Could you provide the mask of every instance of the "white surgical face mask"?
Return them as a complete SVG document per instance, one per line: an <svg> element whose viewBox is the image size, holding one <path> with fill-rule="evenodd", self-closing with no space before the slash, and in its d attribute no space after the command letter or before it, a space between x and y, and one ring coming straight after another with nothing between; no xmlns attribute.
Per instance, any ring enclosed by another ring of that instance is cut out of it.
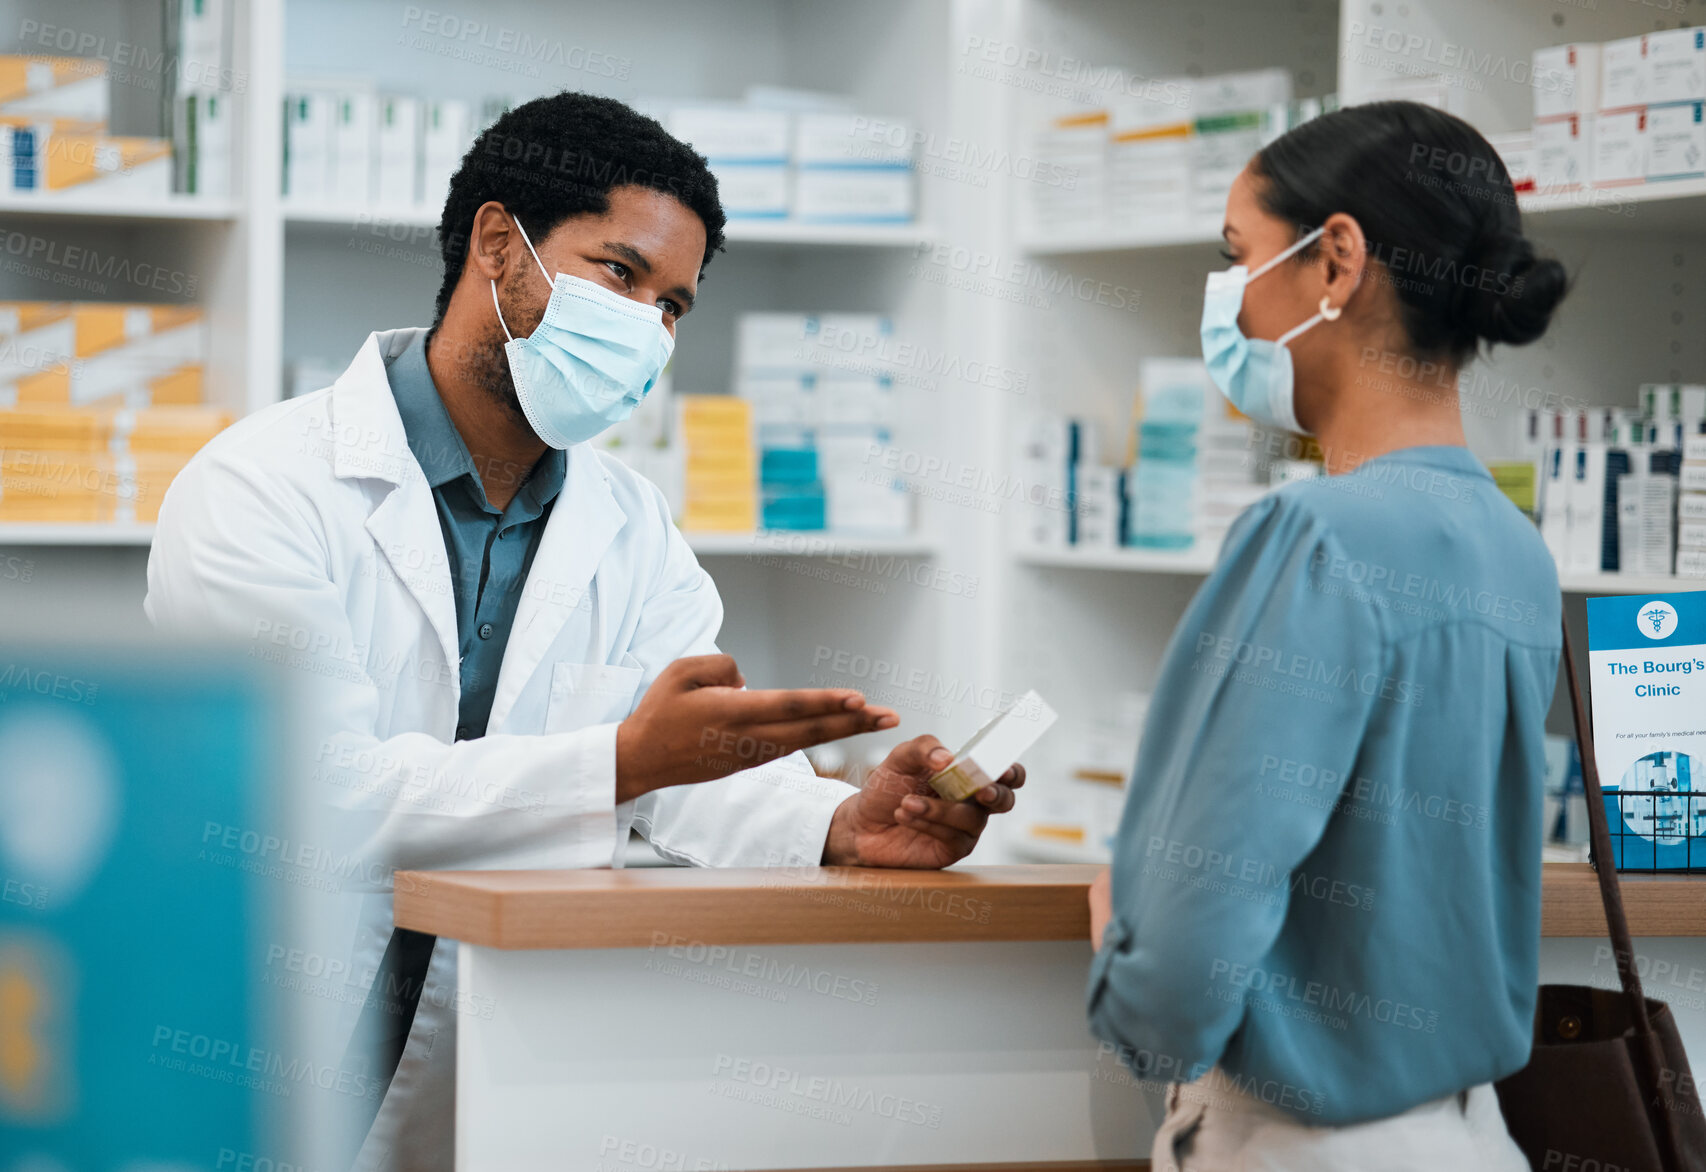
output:
<svg viewBox="0 0 1706 1172"><path fill-rule="evenodd" d="M515 223L543 276L554 286L542 320L530 336L519 339L511 335L498 304L495 280L491 283L494 305L508 341L505 350L522 411L540 440L559 450L587 440L628 417L650 390L673 354L674 338L663 325L661 308L638 303L579 277L558 273L553 282L517 219Z"/></svg>
<svg viewBox="0 0 1706 1172"><path fill-rule="evenodd" d="M1211 378L1235 408L1259 423L1296 432L1305 432L1295 415L1293 366L1287 343L1322 321L1337 320L1343 308L1331 308L1324 295L1317 313L1273 341L1246 338L1237 323L1247 285L1321 236L1325 228L1317 228L1250 273L1243 264L1208 274L1200 332L1205 362Z"/></svg>

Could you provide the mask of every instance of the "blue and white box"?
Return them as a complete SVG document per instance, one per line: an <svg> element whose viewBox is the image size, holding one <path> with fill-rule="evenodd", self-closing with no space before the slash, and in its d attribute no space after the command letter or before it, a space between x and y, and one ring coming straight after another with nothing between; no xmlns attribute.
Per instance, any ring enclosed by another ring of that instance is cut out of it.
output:
<svg viewBox="0 0 1706 1172"><path fill-rule="evenodd" d="M1613 861L1620 871L1706 871L1706 591L1587 599L1594 746L1612 843Z"/></svg>

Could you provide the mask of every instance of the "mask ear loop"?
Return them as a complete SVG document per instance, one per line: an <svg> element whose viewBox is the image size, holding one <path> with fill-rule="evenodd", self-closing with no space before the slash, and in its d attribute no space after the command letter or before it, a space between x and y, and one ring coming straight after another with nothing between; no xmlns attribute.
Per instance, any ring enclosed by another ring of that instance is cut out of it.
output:
<svg viewBox="0 0 1706 1172"><path fill-rule="evenodd" d="M1332 322L1338 320L1342 314L1344 306L1331 307L1329 295L1324 294L1319 304L1317 313L1283 334L1276 340L1276 344L1283 346L1307 330L1323 321ZM1324 227L1317 229L1284 253L1280 254L1262 267L1264 272L1270 266L1306 245L1324 232ZM1353 294L1360 287L1361 273L1359 273L1357 281L1352 290Z"/></svg>
<svg viewBox="0 0 1706 1172"><path fill-rule="evenodd" d="M547 282L554 285L548 272L539 257L518 218L510 213L511 218L521 235L529 251ZM504 331L507 341L513 341L514 339L504 320L498 300L494 279L490 283L494 305L500 324Z"/></svg>

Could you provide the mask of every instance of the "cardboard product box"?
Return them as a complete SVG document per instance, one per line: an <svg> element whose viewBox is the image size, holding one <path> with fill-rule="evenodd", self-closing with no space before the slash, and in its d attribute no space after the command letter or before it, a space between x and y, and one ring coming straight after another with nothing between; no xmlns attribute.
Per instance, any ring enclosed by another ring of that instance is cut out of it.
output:
<svg viewBox="0 0 1706 1172"><path fill-rule="evenodd" d="M717 180L719 198L726 214L732 218L778 219L787 217L791 206L789 169L783 164L751 164L728 161L711 163L711 169Z"/></svg>
<svg viewBox="0 0 1706 1172"><path fill-rule="evenodd" d="M103 131L110 123L110 91L107 62L99 58L19 55L0 55L0 115L90 132Z"/></svg>
<svg viewBox="0 0 1706 1172"><path fill-rule="evenodd" d="M1039 169L1075 176L1073 185L1030 184L1030 206L1034 227L1038 232L1079 234L1097 230L1107 222L1106 196L1111 114L1108 109L1096 109L1052 119L1035 134L1033 152Z"/></svg>
<svg viewBox="0 0 1706 1172"><path fill-rule="evenodd" d="M1645 101L1650 104L1706 100L1706 28L1686 27L1649 33L1643 37L1647 73Z"/></svg>
<svg viewBox="0 0 1706 1172"><path fill-rule="evenodd" d="M830 168L801 168L794 173L793 217L804 221L832 222L907 223L915 219L914 180L910 169L834 167Z"/></svg>
<svg viewBox="0 0 1706 1172"><path fill-rule="evenodd" d="M378 99L372 91L347 90L338 92L333 98L329 176L329 198L335 203L365 205L373 200L373 162L376 151L376 130Z"/></svg>
<svg viewBox="0 0 1706 1172"><path fill-rule="evenodd" d="M1519 194L1535 192L1538 187L1538 150L1533 129L1526 131L1520 131L1486 136L1488 142L1494 149L1507 171L1514 191Z"/></svg>
<svg viewBox="0 0 1706 1172"><path fill-rule="evenodd" d="M180 88L211 87L227 90L234 88L230 44L233 28L230 0L180 0L175 6L178 18L178 84Z"/></svg>
<svg viewBox="0 0 1706 1172"><path fill-rule="evenodd" d="M666 123L671 134L689 144L712 163L739 162L784 165L790 161L790 116L786 111L738 105L679 105L669 112Z"/></svg>
<svg viewBox="0 0 1706 1172"><path fill-rule="evenodd" d="M333 98L326 92L305 91L287 94L284 100L284 139L283 194L290 201L309 205L326 203L331 193Z"/></svg>
<svg viewBox="0 0 1706 1172"><path fill-rule="evenodd" d="M468 103L454 100L433 100L425 103L422 110L421 134L422 200L428 207L441 207L448 195L451 179L459 168L463 158L473 141L472 112Z"/></svg>
<svg viewBox="0 0 1706 1172"><path fill-rule="evenodd" d="M1107 167L1108 185L1108 214L1114 231L1134 233L1183 228L1191 219L1191 188L1194 124L1189 121L1153 124L1121 122L1116 114Z"/></svg>
<svg viewBox="0 0 1706 1172"><path fill-rule="evenodd" d="M1265 144L1270 115L1262 110L1246 110L1199 117L1195 120L1191 141L1191 214L1196 218L1213 219L1223 214L1232 183L1250 160Z"/></svg>
<svg viewBox="0 0 1706 1172"><path fill-rule="evenodd" d="M1706 177L1706 101L1696 101L1649 106L1647 112L1645 163L1645 177L1650 180Z"/></svg>
<svg viewBox="0 0 1706 1172"><path fill-rule="evenodd" d="M14 408L0 410L0 450L109 451L113 445L117 414L111 410L58 408Z"/></svg>
<svg viewBox="0 0 1706 1172"><path fill-rule="evenodd" d="M873 117L848 113L801 112L794 116L792 155L794 163L800 166L911 167L914 155L914 133L908 123L902 119Z"/></svg>
<svg viewBox="0 0 1706 1172"><path fill-rule="evenodd" d="M233 107L229 95L215 90L192 90L175 95L174 139L175 183L178 192L213 197L226 197L233 194Z"/></svg>
<svg viewBox="0 0 1706 1172"><path fill-rule="evenodd" d="M1592 181L1594 161L1593 140L1596 118L1588 116L1569 115L1550 121L1536 123L1532 129L1535 189L1541 192L1567 191L1582 187Z"/></svg>
<svg viewBox="0 0 1706 1172"><path fill-rule="evenodd" d="M1594 162L1592 180L1594 186L1624 186L1645 183L1646 173L1648 112L1645 107L1598 114L1594 124L1592 149Z"/></svg>
<svg viewBox="0 0 1706 1172"><path fill-rule="evenodd" d="M1643 105L1649 100L1650 76L1647 65L1645 36L1634 36L1601 44L1599 108L1601 112Z"/></svg>
<svg viewBox="0 0 1706 1172"><path fill-rule="evenodd" d="M42 190L63 201L74 202L84 199L109 200L114 198L162 201L171 195L173 175L171 143L167 139L54 132L47 137L41 166Z"/></svg>
<svg viewBox="0 0 1706 1172"><path fill-rule="evenodd" d="M911 498L900 479L882 475L880 469L870 469L860 473L844 473L825 476L826 527L834 532L890 536L903 536L911 530Z"/></svg>
<svg viewBox="0 0 1706 1172"><path fill-rule="evenodd" d="M50 521L111 520L116 510L120 494L120 481L111 452L83 450L64 451L10 448L0 451L0 519Z"/></svg>
<svg viewBox="0 0 1706 1172"><path fill-rule="evenodd" d="M201 394L201 372L207 353L206 323L198 307L117 303L44 303L8 303L0 313L0 387L8 388L7 400L20 405L84 405L115 396L133 405L156 401L197 401Z"/></svg>
<svg viewBox="0 0 1706 1172"><path fill-rule="evenodd" d="M1706 551L1679 551L1677 555L1675 572L1679 577L1706 578Z"/></svg>
<svg viewBox="0 0 1706 1172"><path fill-rule="evenodd" d="M814 315L794 313L761 312L741 314L738 322L736 340L736 364L739 371L774 369L795 373L811 365L803 353L809 339L814 337L822 326Z"/></svg>
<svg viewBox="0 0 1706 1172"><path fill-rule="evenodd" d="M1191 100L1194 113L1199 117L1255 110L1288 103L1293 99L1291 73L1283 68L1273 67L1256 70L1222 74L1195 79L1191 89Z"/></svg>
<svg viewBox="0 0 1706 1172"><path fill-rule="evenodd" d="M138 458L146 456L186 461L234 421L232 414L222 409L203 406L158 406L120 413L114 425L120 436L119 442L126 454Z"/></svg>
<svg viewBox="0 0 1706 1172"><path fill-rule="evenodd" d="M984 725L956 754L952 764L929 780L939 796L956 801L968 798L1000 777L1056 722L1057 714L1035 691L1028 691L1017 699L1014 705Z"/></svg>
<svg viewBox="0 0 1706 1172"><path fill-rule="evenodd" d="M383 95L378 98L375 118L374 171L370 184L374 200L381 207L401 207L417 203L420 190L420 103L416 98L394 95Z"/></svg>
<svg viewBox="0 0 1706 1172"><path fill-rule="evenodd" d="M1598 111L1600 95L1600 45L1573 43L1537 49L1532 55L1531 82L1533 94L1533 118L1537 121L1573 114L1584 115Z"/></svg>
<svg viewBox="0 0 1706 1172"><path fill-rule="evenodd" d="M818 406L817 421L825 426L844 425L859 425L889 427L897 424L898 408L891 380L885 376L829 372L817 381L816 391Z"/></svg>

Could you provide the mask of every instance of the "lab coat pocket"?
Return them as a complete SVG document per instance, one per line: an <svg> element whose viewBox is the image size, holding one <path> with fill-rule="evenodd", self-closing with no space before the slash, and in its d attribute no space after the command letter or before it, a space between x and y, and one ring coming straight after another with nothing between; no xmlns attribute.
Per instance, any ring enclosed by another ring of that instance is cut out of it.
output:
<svg viewBox="0 0 1706 1172"><path fill-rule="evenodd" d="M631 712L636 694L644 674L639 666L559 662L554 665L544 731L550 733L570 731L598 724L620 721Z"/></svg>

